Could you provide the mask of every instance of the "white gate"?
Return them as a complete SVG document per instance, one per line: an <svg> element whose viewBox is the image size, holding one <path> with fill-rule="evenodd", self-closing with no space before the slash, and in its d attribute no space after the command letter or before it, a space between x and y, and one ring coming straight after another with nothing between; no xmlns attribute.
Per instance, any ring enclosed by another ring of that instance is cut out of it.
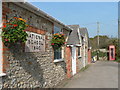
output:
<svg viewBox="0 0 120 90"><path fill-rule="evenodd" d="M72 73L73 75L76 74L76 47L72 47Z"/></svg>

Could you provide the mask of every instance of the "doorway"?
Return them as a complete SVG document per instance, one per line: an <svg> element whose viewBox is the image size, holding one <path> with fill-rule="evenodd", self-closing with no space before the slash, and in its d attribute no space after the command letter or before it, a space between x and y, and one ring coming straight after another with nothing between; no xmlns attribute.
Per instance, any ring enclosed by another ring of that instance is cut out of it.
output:
<svg viewBox="0 0 120 90"><path fill-rule="evenodd" d="M76 47L73 46L71 51L72 55L72 75L75 75L76 73Z"/></svg>

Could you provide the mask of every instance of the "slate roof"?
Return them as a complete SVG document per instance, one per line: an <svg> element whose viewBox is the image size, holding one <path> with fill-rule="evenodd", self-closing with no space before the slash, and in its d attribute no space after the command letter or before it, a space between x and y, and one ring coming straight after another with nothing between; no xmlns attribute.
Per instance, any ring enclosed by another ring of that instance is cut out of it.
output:
<svg viewBox="0 0 120 90"><path fill-rule="evenodd" d="M73 45L80 44L80 42L78 34L78 28L81 36L81 37L85 37L85 35L87 35L88 41L88 47L92 46L90 44L90 42L88 33L87 28L80 28L80 26L78 25L68 25L69 27L73 29L68 39L67 44L68 45ZM82 43L84 43L83 40Z"/></svg>
<svg viewBox="0 0 120 90"><path fill-rule="evenodd" d="M67 44L69 45L73 45L80 44L80 42L78 34L79 25L68 25L69 27L73 29L68 39Z"/></svg>
<svg viewBox="0 0 120 90"><path fill-rule="evenodd" d="M88 28L81 28L79 29L81 36L85 37L85 34L87 34L88 42L88 47L92 46L90 44L89 35L87 29Z"/></svg>
<svg viewBox="0 0 120 90"><path fill-rule="evenodd" d="M88 33L87 28L79 28L80 33L84 38L86 33L88 37Z"/></svg>

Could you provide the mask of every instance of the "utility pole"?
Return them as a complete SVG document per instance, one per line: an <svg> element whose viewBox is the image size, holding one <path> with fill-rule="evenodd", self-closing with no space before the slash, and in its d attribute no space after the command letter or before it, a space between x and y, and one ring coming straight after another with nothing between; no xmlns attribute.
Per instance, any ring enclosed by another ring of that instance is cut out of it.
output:
<svg viewBox="0 0 120 90"><path fill-rule="evenodd" d="M101 23L97 22L97 42L98 46L97 51L97 60L99 60L99 36L100 24Z"/></svg>

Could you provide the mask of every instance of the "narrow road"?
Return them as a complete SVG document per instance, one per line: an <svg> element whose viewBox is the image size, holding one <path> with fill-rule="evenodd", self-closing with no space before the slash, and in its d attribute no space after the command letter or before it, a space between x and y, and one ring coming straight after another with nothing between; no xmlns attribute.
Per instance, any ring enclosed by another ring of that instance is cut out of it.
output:
<svg viewBox="0 0 120 90"><path fill-rule="evenodd" d="M98 61L94 64L91 64L89 68L84 71L79 73L72 78L63 88L118 88L118 63L110 61Z"/></svg>

